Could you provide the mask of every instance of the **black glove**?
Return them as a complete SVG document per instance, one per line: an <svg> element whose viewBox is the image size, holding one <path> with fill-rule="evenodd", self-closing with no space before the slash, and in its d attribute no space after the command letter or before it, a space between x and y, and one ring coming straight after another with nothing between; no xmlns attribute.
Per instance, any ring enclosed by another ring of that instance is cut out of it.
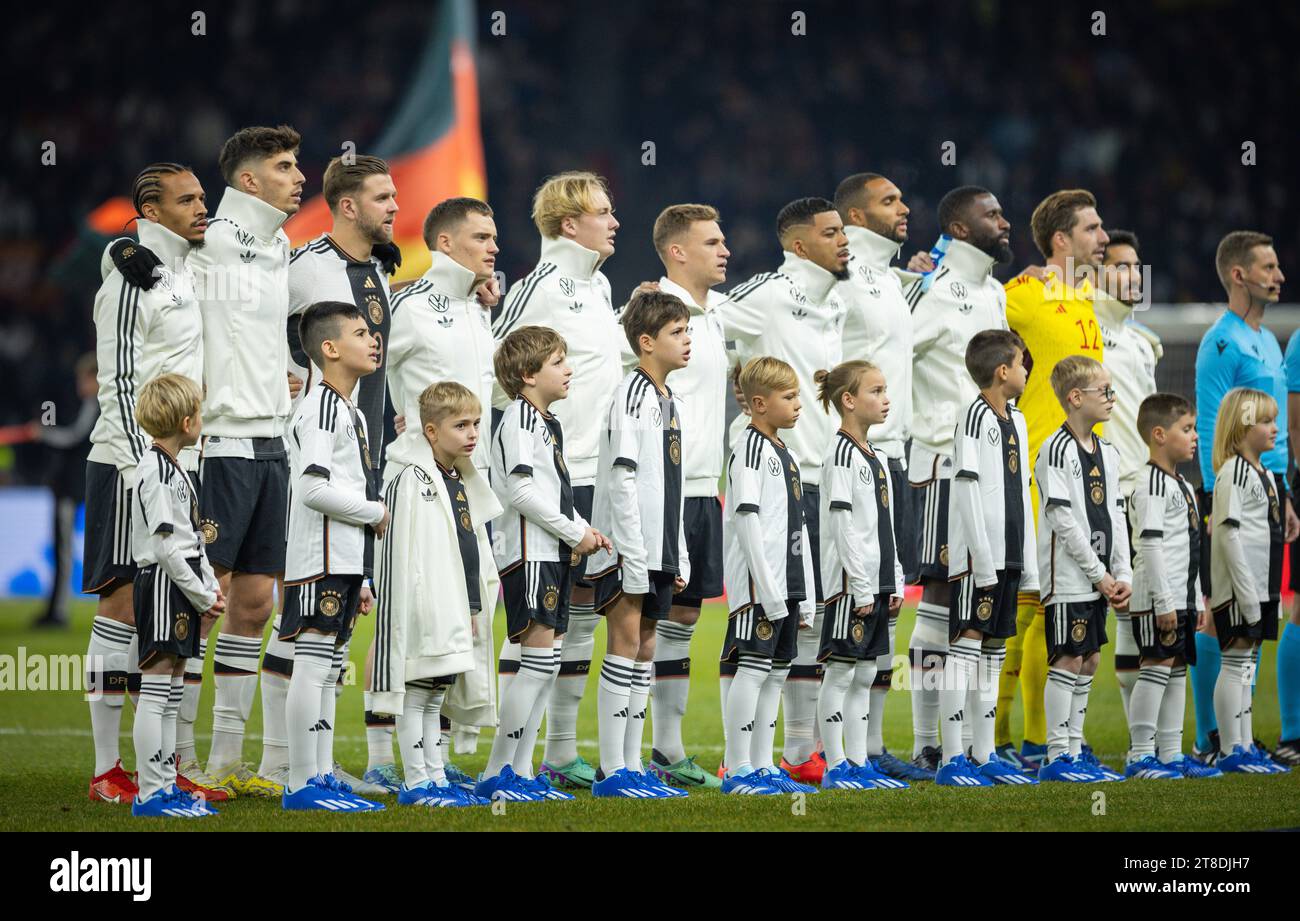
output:
<svg viewBox="0 0 1300 921"><path fill-rule="evenodd" d="M129 284L147 291L151 289L158 279L153 270L163 264L153 252L130 238L124 238L114 243L110 249L110 254L115 266Z"/></svg>
<svg viewBox="0 0 1300 921"><path fill-rule="evenodd" d="M392 276L403 261L399 247L394 243L389 243L377 244L372 246L372 255L379 259L387 275Z"/></svg>

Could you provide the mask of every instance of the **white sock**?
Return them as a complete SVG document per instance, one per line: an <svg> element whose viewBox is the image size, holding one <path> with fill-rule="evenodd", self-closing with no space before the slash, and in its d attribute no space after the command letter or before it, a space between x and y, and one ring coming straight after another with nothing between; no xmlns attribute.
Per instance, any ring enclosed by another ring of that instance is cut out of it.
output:
<svg viewBox="0 0 1300 921"><path fill-rule="evenodd" d="M285 705L290 679L285 674L292 675L294 644L280 639L281 615L276 615L261 665L261 697L263 720L262 759L257 773L265 776L288 765L288 748L285 709Z"/></svg>
<svg viewBox="0 0 1300 921"><path fill-rule="evenodd" d="M321 730L322 704L329 691L332 697L331 675L334 652L334 636L303 632L295 640L294 670L286 698L286 721L290 758L288 783L286 789L291 792L298 790L318 773L318 747L316 736Z"/></svg>
<svg viewBox="0 0 1300 921"><path fill-rule="evenodd" d="M925 747L939 747L939 688L943 682L943 662L948 646L948 629L949 613L946 607L923 601L918 604L916 620L909 642L911 661L911 693L913 733L913 757L919 756Z"/></svg>
<svg viewBox="0 0 1300 921"><path fill-rule="evenodd" d="M534 777L533 758L544 714L559 670L562 653L562 641L556 641L552 648L552 654L550 675L535 701L523 735L519 740L511 767L522 777Z"/></svg>
<svg viewBox="0 0 1300 921"><path fill-rule="evenodd" d="M995 751L995 729L999 680L1006 655L1005 645L1000 643L992 646L981 646L979 670L974 684L967 693L968 722L972 730L972 752L980 763L985 763Z"/></svg>
<svg viewBox="0 0 1300 921"><path fill-rule="evenodd" d="M448 687L440 684L432 689L424 710L423 718L425 738L439 738L441 734L441 711ZM447 783L441 743L424 747L425 767L426 776L436 785L441 786Z"/></svg>
<svg viewBox="0 0 1300 921"><path fill-rule="evenodd" d="M207 641L201 637L199 647L199 656L186 659L184 678L184 686L177 724L176 751L178 765L193 760L197 761L197 756L194 737L194 725L196 720L202 687L202 675L206 657Z"/></svg>
<svg viewBox="0 0 1300 921"><path fill-rule="evenodd" d="M1242 690L1240 723L1239 727L1240 743L1244 748L1249 749L1253 744L1253 700L1255 672L1258 667L1257 657L1259 646L1250 649L1245 665L1242 670Z"/></svg>
<svg viewBox="0 0 1300 921"><path fill-rule="evenodd" d="M162 723L162 750L164 754L163 768L164 774L164 788L170 788L176 781L179 762L176 751L178 717L185 688L183 676L171 677L170 691L166 709L164 711Z"/></svg>
<svg viewBox="0 0 1300 921"><path fill-rule="evenodd" d="M980 642L978 638L958 637L949 647L945 661L942 684L939 694L939 707L941 738L941 745L945 762L950 762L965 751L962 739L967 690L977 672L980 658Z"/></svg>
<svg viewBox="0 0 1300 921"><path fill-rule="evenodd" d="M879 659L858 661L844 703L844 733L845 755L854 765L861 765L881 752L872 753L870 749L871 727L876 726L875 711L877 701L875 684Z"/></svg>
<svg viewBox="0 0 1300 921"><path fill-rule="evenodd" d="M484 776L494 777L515 758L519 741L524 734L535 703L549 682L552 670L552 649L525 647L521 649L520 669L508 686L508 695L500 701L498 726Z"/></svg>
<svg viewBox="0 0 1300 921"><path fill-rule="evenodd" d="M1140 665L1138 678L1129 701L1128 715L1130 734L1130 746L1129 759L1135 761L1155 753L1158 718L1171 674L1170 667L1144 663Z"/></svg>
<svg viewBox="0 0 1300 921"><path fill-rule="evenodd" d="M722 722L724 749L724 762L727 742L729 734L727 714L728 696L737 667L731 663L719 662L719 697Z"/></svg>
<svg viewBox="0 0 1300 921"><path fill-rule="evenodd" d="M1221 665L1214 692L1214 707L1220 738L1221 755L1230 755L1237 744L1248 745L1250 740L1242 740L1242 685L1249 687L1249 683L1245 678L1247 667L1253 656L1253 650L1228 647L1221 652Z"/></svg>
<svg viewBox="0 0 1300 921"><path fill-rule="evenodd" d="M782 703L782 692L791 669L791 662L773 662L758 697L751 743L750 761L753 768L759 770L775 767L774 742L778 709Z"/></svg>
<svg viewBox="0 0 1300 921"><path fill-rule="evenodd" d="M653 703L652 748L660 754L666 764L673 764L686 757L682 736L682 724L686 710L690 684L690 644L696 626L663 620L656 623L656 641L652 691Z"/></svg>
<svg viewBox="0 0 1300 921"><path fill-rule="evenodd" d="M317 747L317 772L322 775L332 773L334 768L333 740L335 732L338 682L346 652L346 646L334 646L331 662L331 667L326 686L322 691L320 730L316 733Z"/></svg>
<svg viewBox="0 0 1300 921"><path fill-rule="evenodd" d="M653 661L635 661L634 666L633 679L629 689L628 718L624 740L624 763L630 772L643 773L642 754L644 731L648 710L648 701L652 677Z"/></svg>
<svg viewBox="0 0 1300 921"><path fill-rule="evenodd" d="M381 716L373 713L373 692L365 691L363 695L365 730L367 745L367 771L383 765L393 763L393 742L396 724L396 719L392 716Z"/></svg>
<svg viewBox="0 0 1300 921"><path fill-rule="evenodd" d="M555 679L546 710L547 726L544 759L548 764L559 767L577 758L577 726L579 705L585 692L594 646L594 631L601 618L595 614L592 603L581 604L571 603L568 632L564 635L560 670Z"/></svg>
<svg viewBox="0 0 1300 921"><path fill-rule="evenodd" d="M815 749L817 724L817 701L820 690L818 654L820 643L822 617L818 615L812 628L798 631L798 654L788 670L782 693L784 758L791 765L802 764L810 759Z"/></svg>
<svg viewBox="0 0 1300 921"><path fill-rule="evenodd" d="M826 664L818 699L817 718L820 725L827 770L836 767L845 760L845 699L855 672L856 661L830 659Z"/></svg>
<svg viewBox="0 0 1300 921"><path fill-rule="evenodd" d="M213 737L207 765L208 772L215 775L242 761L244 729L251 709L252 697L257 687L261 639L257 637L243 637L221 632L217 638L214 655L214 675L215 697L213 713Z"/></svg>
<svg viewBox="0 0 1300 921"><path fill-rule="evenodd" d="M426 764L425 748L427 736L425 724L425 710L433 693L431 689L417 684L408 683L405 687L402 712L396 719L396 734L402 762L404 781L408 789L422 785L429 780ZM428 744L436 746L436 742L430 740Z"/></svg>
<svg viewBox="0 0 1300 921"><path fill-rule="evenodd" d="M1073 696L1077 677L1077 673L1061 668L1049 667L1044 693L1044 711L1047 730L1047 762L1054 760L1060 755L1069 751L1069 729Z"/></svg>
<svg viewBox="0 0 1300 921"><path fill-rule="evenodd" d="M95 616L86 654L86 686L90 712L95 760L93 776L98 776L113 768L120 758L119 739L121 717L127 678L127 648L136 631L133 627L102 616Z"/></svg>
<svg viewBox="0 0 1300 921"><path fill-rule="evenodd" d="M1069 744L1070 755L1076 758L1081 754L1084 726L1093 676L1080 674L1076 680L1072 698L1071 711L1068 724Z"/></svg>
<svg viewBox="0 0 1300 921"><path fill-rule="evenodd" d="M600 768L606 778L625 766L625 749L631 688L635 675L635 661L629 658L606 654L599 677L597 702L598 716L598 740Z"/></svg>
<svg viewBox="0 0 1300 921"><path fill-rule="evenodd" d="M874 676L870 694L866 742L866 758L879 757L883 752L883 729L886 699L891 688L897 621L897 617L891 617L888 624L889 642L888 652L877 657L873 664L872 672ZM853 755L847 752L849 759L853 761Z"/></svg>
<svg viewBox="0 0 1300 921"><path fill-rule="evenodd" d="M499 652L498 669L498 701L505 699L510 684L518 670L521 653L521 645L504 638Z"/></svg>
<svg viewBox="0 0 1300 921"><path fill-rule="evenodd" d="M140 801L145 801L160 790L164 789L165 779L164 761L170 756L163 751L163 723L170 696L171 676L166 674L158 675L143 674L141 680L141 689L134 720L133 733Z"/></svg>
<svg viewBox="0 0 1300 921"><path fill-rule="evenodd" d="M131 701L134 708L138 703L138 698L142 677L139 667L138 650L138 634L133 632L127 647L126 669L127 673L127 696Z"/></svg>
<svg viewBox="0 0 1300 921"><path fill-rule="evenodd" d="M1156 746L1159 759L1163 762L1168 762L1177 758L1182 752L1182 743L1186 696L1187 668L1185 664L1173 665L1161 702L1156 723Z"/></svg>
<svg viewBox="0 0 1300 921"><path fill-rule="evenodd" d="M725 759L728 777L744 775L752 770L752 741L756 724L756 717L759 697L772 666L771 660L765 657L741 654L734 677L729 680L729 691L726 701L725 722L727 726Z"/></svg>
<svg viewBox="0 0 1300 921"><path fill-rule="evenodd" d="M1140 655L1140 651L1133 633L1129 612L1115 611L1116 619L1116 635L1114 640L1115 674L1120 690L1124 712L1127 718L1129 711L1132 691L1138 679L1138 667L1130 668L1120 668L1121 661L1132 658L1135 662Z"/></svg>

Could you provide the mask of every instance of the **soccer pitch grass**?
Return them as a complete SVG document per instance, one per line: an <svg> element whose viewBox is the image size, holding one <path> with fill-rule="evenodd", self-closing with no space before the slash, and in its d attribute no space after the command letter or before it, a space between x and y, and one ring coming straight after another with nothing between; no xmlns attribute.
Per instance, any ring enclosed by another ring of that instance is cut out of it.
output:
<svg viewBox="0 0 1300 921"><path fill-rule="evenodd" d="M217 805L221 816L194 822L131 818L128 806L87 801L92 759L88 712L80 691L2 690L0 698L0 830L90 831L95 830L273 831L278 830L507 831L890 830L1101 831L1140 830L1254 830L1300 826L1300 772L1277 776L1235 775L1206 780L1155 781L964 790L922 783L909 790L819 793L805 797L726 797L715 791L693 791L688 798L655 801L595 800L583 791L575 801L508 805L500 815L489 809L423 809L397 806L392 797L385 812L359 815L283 813L277 800L241 799ZM726 624L722 605L706 606L694 642L691 698L683 732L687 749L705 768L715 768L723 753L715 662ZM74 606L74 627L65 631L34 631L28 626L38 612L37 603L0 603L0 655L84 655L93 606L84 602ZM339 705L335 755L347 769L359 775L365 768L366 750L362 720L361 671L375 621L361 617L351 651L358 682L346 687ZM1086 734L1102 760L1119 766L1128 742L1108 646L1090 703ZM1255 733L1272 745L1278 736L1274 645L1268 643L1255 706ZM897 689L888 696L885 742L898 755L911 755L911 716L908 692ZM595 764L595 663L580 714L581 752ZM209 658L197 727L200 754L205 756L211 733L212 684ZM485 764L492 733L484 731L476 754L453 756L460 768L476 774ZM255 764L260 754L260 703L249 724L244 755ZM120 746L126 767L133 768L130 705L125 705ZM910 606L901 614L898 632L903 654L914 616ZM1190 748L1193 729L1189 694L1186 742ZM1011 720L1018 738L1021 721L1018 704ZM603 625L596 634L597 656L604 647ZM499 613L496 622L499 641L505 618Z"/></svg>

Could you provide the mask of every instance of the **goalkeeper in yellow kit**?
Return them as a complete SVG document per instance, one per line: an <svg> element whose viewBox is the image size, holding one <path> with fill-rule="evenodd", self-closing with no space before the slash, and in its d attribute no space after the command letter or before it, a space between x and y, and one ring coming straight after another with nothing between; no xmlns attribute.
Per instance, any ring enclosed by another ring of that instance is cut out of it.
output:
<svg viewBox="0 0 1300 921"><path fill-rule="evenodd" d="M1041 444L1064 423L1065 414L1050 385L1051 370L1061 359L1075 354L1103 360L1103 344L1092 301L1093 281L1104 258L1107 237L1096 209L1096 198L1086 190L1060 190L1048 196L1035 209L1030 219L1034 243L1046 259L1046 271L1020 275L1006 284L1008 326L1024 340L1029 374L1026 390L1017 403L1028 423L1030 464L1035 464ZM1018 599L1016 635L1007 640L1005 665L1000 678L995 734L998 755L1008 759L1017 756L1010 732L1010 713L1018 679L1022 689L1025 737L1018 758L1026 768L1037 769L1045 753L1046 732L1044 703L1047 663L1043 610L1036 593L1021 593ZM1038 508L1037 483L1030 483L1034 507Z"/></svg>

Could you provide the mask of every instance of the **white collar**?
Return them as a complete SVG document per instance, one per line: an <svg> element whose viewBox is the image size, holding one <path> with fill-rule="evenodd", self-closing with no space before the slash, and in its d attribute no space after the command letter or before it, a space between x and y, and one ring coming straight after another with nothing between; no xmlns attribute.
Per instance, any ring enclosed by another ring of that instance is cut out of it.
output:
<svg viewBox="0 0 1300 921"><path fill-rule="evenodd" d="M587 280L594 276L602 260L601 254L563 236L552 238L543 237L541 246L540 261L553 263L563 274Z"/></svg>
<svg viewBox="0 0 1300 921"><path fill-rule="evenodd" d="M981 250L961 240L952 239L940 265L951 268L963 280L974 282L982 282L991 275L995 260Z"/></svg>
<svg viewBox="0 0 1300 921"><path fill-rule="evenodd" d="M428 270L424 273L423 278L431 282L435 288L459 298L465 299L472 296L475 285L476 274L440 251L432 251L431 256L431 264Z"/></svg>
<svg viewBox="0 0 1300 921"><path fill-rule="evenodd" d="M695 302L692 296L684 287L663 275L659 281L660 290L677 297L686 305L693 315L700 315L708 312L714 307L727 300L726 296L710 288L706 295L706 304L702 305Z"/></svg>
<svg viewBox="0 0 1300 921"><path fill-rule="evenodd" d="M184 261L193 246L190 242L159 223L142 218L137 219L136 226L137 236L141 245L145 246L155 254L169 270L174 270L177 264Z"/></svg>
<svg viewBox="0 0 1300 921"><path fill-rule="evenodd" d="M268 241L273 240L283 224L288 220L289 215L256 197L243 192L233 187L227 187L216 213L216 217L231 221L243 229L251 232L260 239Z"/></svg>
<svg viewBox="0 0 1300 921"><path fill-rule="evenodd" d="M792 278L799 290L814 303L819 305L823 303L839 280L831 273L812 262L789 251L784 251L784 260L779 269L780 273Z"/></svg>
<svg viewBox="0 0 1300 921"><path fill-rule="evenodd" d="M844 230L847 237L850 253L860 259L870 268L886 272L890 265L899 254L901 245L865 227L854 225L845 225Z"/></svg>

